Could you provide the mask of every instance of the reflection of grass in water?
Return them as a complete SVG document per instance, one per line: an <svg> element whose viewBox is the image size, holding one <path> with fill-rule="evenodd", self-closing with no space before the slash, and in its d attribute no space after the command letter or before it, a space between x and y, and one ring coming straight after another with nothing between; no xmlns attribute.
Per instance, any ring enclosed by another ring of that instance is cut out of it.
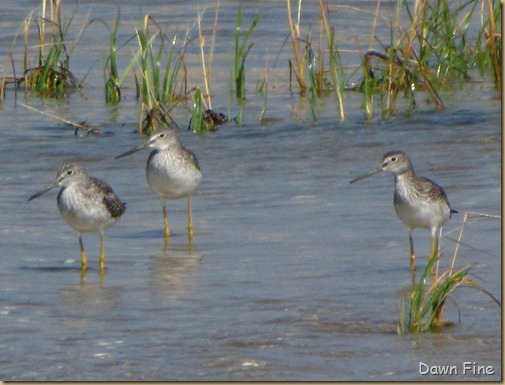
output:
<svg viewBox="0 0 505 385"><path fill-rule="evenodd" d="M404 301L402 300L400 311L400 321L398 327L398 333L403 334L434 330L453 325L452 321L443 320L442 317L446 302L452 292L458 287L463 286L474 288L486 294L501 306L500 302L488 291L482 285L467 277L471 267L463 267L455 270L455 264L459 246L466 221L470 213L466 213L464 218L456 248L450 268L438 275L433 276L433 271L439 259L439 251L437 246L432 254L424 271L417 284L413 283L413 287L410 296L410 306L406 315ZM490 215L482 214L477 214L481 216L496 217Z"/></svg>

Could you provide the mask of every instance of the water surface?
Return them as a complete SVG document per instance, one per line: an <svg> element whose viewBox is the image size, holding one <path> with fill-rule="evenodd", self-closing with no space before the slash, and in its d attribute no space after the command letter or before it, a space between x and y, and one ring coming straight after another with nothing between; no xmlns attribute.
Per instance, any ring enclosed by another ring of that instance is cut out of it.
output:
<svg viewBox="0 0 505 385"><path fill-rule="evenodd" d="M283 41L287 27L275 35L274 21L284 17L284 7L244 2L245 15L261 14L251 58L249 95L242 125L232 123L213 134L199 136L181 129L181 142L197 154L205 178L193 199L195 241L191 246L187 241L185 201L170 202L168 207L173 236L168 247L164 247L161 206L147 185L144 173L147 151L117 161L112 158L142 141L136 134L137 106L131 88L120 106L105 106L101 89L103 57L94 54L103 43L99 30L86 32L76 50L75 73L80 77L92 68L82 91L61 100L43 100L10 91L2 110L0 236L0 378L7 380L250 380L501 380L501 310L483 293L467 288L457 289L444 314L457 325L438 333L397 336L400 299L410 288L407 232L393 210L393 176L381 174L351 186L349 180L376 167L385 151L401 148L410 155L417 171L444 186L453 207L460 211L445 225L442 246L442 267L448 266L465 212L501 214L501 155L500 104L488 82L468 84L461 91L443 96L449 108L440 112L423 103L413 114L364 123L359 95L347 94L349 116L340 123L330 100L322 107L317 122L311 122L309 108L288 92L284 67L273 70L267 122L257 122L264 101L254 93L254 82L262 76L267 50L273 59ZM107 272L101 279L98 269L99 237L95 233L84 237L90 268L85 281L81 280L77 237L56 212L55 191L29 203L26 199L52 180L60 164L69 158L84 161L90 174L107 181L128 205L124 217L106 234ZM457 265L472 264L472 277L500 299L501 277L501 223L498 219L473 217L466 222ZM196 2L178 2L168 9L164 2L121 2L124 39L147 12L164 24L176 20L182 32L196 20ZM221 2L220 30L224 43L216 48L223 60L213 63L217 80L213 108L227 110L228 42L233 40L237 2ZM494 366L494 376L420 376L419 363L462 366L465 361ZM0 24L1 53L9 52L17 25L39 1L9 1L9 21L4 14ZM23 104L76 121L85 120L106 133L98 136L74 136L73 130L59 121L25 108ZM115 2L80 2L79 15L113 19ZM428 231L417 230L414 234L419 270L426 266L430 240ZM359 22L349 34L367 45L369 23L364 16L349 12ZM175 114L181 127L186 127L190 114L182 109ZM317 9L308 9L309 20L317 20ZM375 8L375 2L359 2L365 7ZM210 5L208 26L212 25L213 9ZM281 55L290 56L289 45Z"/></svg>

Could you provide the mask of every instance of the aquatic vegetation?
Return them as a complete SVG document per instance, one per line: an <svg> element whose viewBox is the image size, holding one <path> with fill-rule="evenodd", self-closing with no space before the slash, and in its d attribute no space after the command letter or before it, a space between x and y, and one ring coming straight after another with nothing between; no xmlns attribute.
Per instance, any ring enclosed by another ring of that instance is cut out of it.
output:
<svg viewBox="0 0 505 385"><path fill-rule="evenodd" d="M61 1L51 2L50 14L46 15L47 6L45 0L42 3L42 10L40 18L33 17L32 13L24 22L24 75L23 80L25 88L36 92L40 95L44 97L64 96L67 88L74 88L78 87L80 83L74 76L70 70L70 58L72 49L67 47L67 33L72 22L73 17L66 23L63 22L61 15ZM32 66L32 47L29 42L30 28L33 24L37 27L39 43L34 47L38 52L37 64ZM49 29L48 36L46 36L46 29ZM47 37L49 37L49 42L45 42ZM79 35L83 32L82 28Z"/></svg>
<svg viewBox="0 0 505 385"><path fill-rule="evenodd" d="M500 1L487 0L482 2L483 6L487 12L487 17L482 16L483 22L475 46L475 60L481 71L491 71L495 82L495 88L499 91L502 86L502 71L501 67L502 49L501 23L502 17L502 5ZM484 14L484 8L482 12Z"/></svg>
<svg viewBox="0 0 505 385"><path fill-rule="evenodd" d="M135 30L139 48L140 57L139 70L139 76L135 75L135 81L137 92L137 96L141 101L139 116L140 125L139 132L149 134L159 126L170 127L171 123L175 123L169 115L167 105L171 102L177 102L185 99L187 92L187 76L185 72L184 57L186 42L179 51L175 45L177 41L176 36L171 41L151 16L147 15L144 19L143 28ZM150 24L154 24L157 30L154 34L150 32Z"/></svg>
<svg viewBox="0 0 505 385"><path fill-rule="evenodd" d="M472 43L469 35L470 23L479 2L473 1L452 2L419 0L412 3L398 0L396 15L391 27L391 39L388 45L381 44L381 50L371 49L365 52L362 66L364 74L363 84L356 88L364 93L364 103L365 115L369 120L373 114L373 100L375 95L379 96L382 116L396 115L397 109L397 97L401 91L409 101L409 109L415 108L415 97L418 92L426 92L437 109L444 109L445 105L440 95L441 91L449 89L455 85L471 78L471 73L479 61L492 67L497 85L501 83L501 63L499 59L501 53L497 43L501 43L501 32L496 31L497 22L501 16L499 2L490 0L486 2L489 14L482 27L477 49ZM408 29L404 31L400 26L401 12L405 12L410 22Z"/></svg>
<svg viewBox="0 0 505 385"><path fill-rule="evenodd" d="M206 102L204 101L208 107L208 108L212 108L211 93L210 79L212 66L216 35L218 18L219 12L219 2L218 0L216 7L214 23L210 47L210 57L207 61L206 58L205 49L206 39L202 32L201 22L203 17L203 11L200 15L199 11L197 21L198 29L199 45L202 68L203 79L204 81L206 93ZM199 90L198 98L199 104L203 96ZM198 111L195 113L198 114Z"/></svg>
<svg viewBox="0 0 505 385"><path fill-rule="evenodd" d="M205 117L205 111L208 109L202 104L204 103L202 99L201 91L199 88L195 88L193 95L193 105L189 127L187 127L196 133L201 133L215 130L215 127L213 123L206 120Z"/></svg>
<svg viewBox="0 0 505 385"><path fill-rule="evenodd" d="M236 99L240 107L240 111L236 119L239 124L242 122L243 104L245 97L245 65L247 57L254 44L255 43L248 43L256 26L259 22L261 17L258 13L251 22L251 23L242 41L241 42L242 19L242 6L239 5L237 13L235 40L234 76L235 84L235 91Z"/></svg>
<svg viewBox="0 0 505 385"><path fill-rule="evenodd" d="M301 58L303 57L302 53L304 50L301 44L300 33L300 20L302 0L299 0L298 6L297 21L295 24L293 21L291 7L291 0L286 0L287 17L289 26L290 36L293 47L293 51L295 56L295 63L291 60L289 60L290 78L291 79L293 73L300 89L300 94L304 95L307 89L305 78L305 70L306 72L305 61Z"/></svg>
<svg viewBox="0 0 505 385"><path fill-rule="evenodd" d="M295 2L287 0L285 4L289 31L281 47L271 47L279 52L270 69L267 56L264 73L257 81L256 93L263 100L259 120L263 120L272 96L270 87L285 89L269 83L269 71L274 71L276 78L289 79L289 91L299 96L302 108L316 121L327 100L334 96L336 114L342 122L346 117L346 90L362 93L362 108L366 119L371 120L377 111L383 117L396 115L399 111L410 113L417 108L420 96L436 109L447 108L441 95L476 77L476 72L493 79L497 93L501 92L501 3L497 0L462 0L457 2L417 0L413 2L397 0L394 10L377 0L375 12L362 12L371 20L369 47L343 50L337 40L341 9L361 13L360 8L346 5L330 5L328 1L304 4L302 0ZM24 47L22 77L16 76L15 55L8 56L0 85L0 104L9 85L33 91L38 97L65 97L69 90L83 85L70 70L70 59L82 35L93 22L102 22L108 30L108 38L104 39L107 58L103 67L105 103L121 102L124 81L133 81L139 103L139 133L150 133L155 125L174 124L173 119L162 115L178 104L188 111L202 104L192 115L192 127L196 127L196 117L205 118L201 111L212 110L213 84L212 64L218 39L220 3L216 2L213 25L208 37L202 30L203 11L198 10L197 21L181 36L165 30L149 15L144 15L141 27L135 28L126 42L118 43L118 34L122 22L119 3L114 20L108 23L100 19L85 21L71 39L78 6L67 21L61 16L62 1L41 0L41 5L26 18L23 25ZM245 105L246 65L255 43L251 39L261 19L259 11L251 18L248 27L244 28L244 4L238 4L236 10L234 41L229 52L229 87L228 116L235 101L239 109L235 122L242 123ZM131 40L136 40L137 46L130 51L126 68L120 73L118 62L118 50L127 45L131 48ZM292 50L280 68L286 76L279 75L277 62L287 42L291 42ZM386 37L378 35L377 30L385 25L389 32ZM350 64L347 59L348 52L361 53ZM347 81L357 73L360 79L346 86ZM188 65L193 83L188 87ZM195 62L200 66L193 72Z"/></svg>
<svg viewBox="0 0 505 385"><path fill-rule="evenodd" d="M463 286L474 288L484 293L501 306L501 303L488 291L480 284L468 277L471 267L467 266L459 268L455 268L456 261L459 245L461 241L464 226L470 213L465 214L455 252L453 256L451 266L440 274L438 272L439 250L435 249L433 253L430 257L427 265L417 284L413 281L413 287L410 296L410 304L407 311L405 311L405 301L403 298L400 305L400 320L398 326L398 333L403 334L420 332L432 330L453 325L453 321L443 320L442 318L445 306L450 295L457 288ZM437 272L434 276L435 264Z"/></svg>
<svg viewBox="0 0 505 385"><path fill-rule="evenodd" d="M105 101L109 103L118 103L121 99L121 93L119 77L117 65L117 35L119 27L120 17L120 13L119 8L114 22L112 30L110 32L110 43L108 63L109 67L108 71L108 77L105 83Z"/></svg>
<svg viewBox="0 0 505 385"><path fill-rule="evenodd" d="M334 93L338 108L338 114L341 120L345 119L343 91L344 87L344 72L339 51L337 46L335 29L330 22L330 12L328 4L320 0L319 5L320 17L318 39L314 41L310 32L305 38L301 36L300 28L302 0L298 1L297 20L295 24L292 18L290 0L287 0L288 20L291 40L296 61L289 60L290 80L290 89L292 89L291 83L294 75L299 88L301 97L307 97L313 121L317 121L318 100Z"/></svg>
<svg viewBox="0 0 505 385"><path fill-rule="evenodd" d="M384 52L371 49L364 54L363 65L364 79L360 89L363 93L364 97L363 104L365 112L365 117L369 120L373 118L374 104L374 99L377 94L380 101L381 111L383 116L391 116L396 114L397 110L397 100L400 91L403 91L405 97L409 99L409 106L412 110L415 106L415 90L420 88L421 84L412 70L408 60L404 60L400 57L398 48L386 47Z"/></svg>
<svg viewBox="0 0 505 385"><path fill-rule="evenodd" d="M214 52L219 15L219 0L216 5L214 20L210 42L209 52L205 53L205 46L207 40L202 31L202 22L204 11L198 14L197 20L199 47L203 78L205 89L203 94L199 86L192 89L193 99L193 107L191 111L191 117L188 129L200 134L206 132L214 131L218 128L216 126L221 124L228 120L213 119L213 116L224 115L222 114L217 114L212 111L212 106L211 77Z"/></svg>
<svg viewBox="0 0 505 385"><path fill-rule="evenodd" d="M322 0L320 0L321 26L323 26L326 34L326 39L328 47L329 63L329 69L331 76L331 80L332 88L336 98L337 102L339 115L341 120L345 120L345 113L343 97L343 92L345 83L343 75L339 75L344 73L339 51L337 48L335 28L330 26L329 20L330 18L330 12L327 4L324 6Z"/></svg>
<svg viewBox="0 0 505 385"><path fill-rule="evenodd" d="M235 72L235 86L237 101L242 102L245 96L245 63L248 55L255 43L248 43L256 26L259 22L261 17L258 13L251 22L251 23L244 37L242 42L240 42L242 26L242 6L239 4L237 15L235 39L235 64L234 68Z"/></svg>
<svg viewBox="0 0 505 385"><path fill-rule="evenodd" d="M268 64L267 62L267 67L264 72L265 74L263 80L259 81L256 88L256 92L260 94L263 94L263 106L261 112L260 111L259 121L262 122L265 116L267 110L268 104L268 94L269 96L268 87L268 81L269 73Z"/></svg>
<svg viewBox="0 0 505 385"><path fill-rule="evenodd" d="M300 96L308 98L310 110L313 121L317 121L317 108L318 98L327 95L331 90L324 76L324 56L322 48L323 32L323 20L320 24L319 39L317 42L313 42L310 31L305 38L301 34L301 16L302 0L298 1L297 16L296 24L293 21L291 7L291 0L287 0L288 23L293 50L295 58L294 63L291 59L288 61L290 74L290 91L293 77L295 78L298 85ZM326 24L325 33L328 33L327 28L330 28L326 17ZM321 15L325 15L324 11L321 7Z"/></svg>

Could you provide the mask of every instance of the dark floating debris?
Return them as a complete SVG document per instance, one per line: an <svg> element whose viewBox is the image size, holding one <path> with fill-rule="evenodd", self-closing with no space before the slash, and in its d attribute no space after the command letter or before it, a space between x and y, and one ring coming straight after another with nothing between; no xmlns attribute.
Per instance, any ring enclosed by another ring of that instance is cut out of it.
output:
<svg viewBox="0 0 505 385"><path fill-rule="evenodd" d="M203 119L207 122L209 123L213 123L215 125L221 125L229 121L229 119L225 114L216 112L210 109L207 109L204 114L204 115Z"/></svg>

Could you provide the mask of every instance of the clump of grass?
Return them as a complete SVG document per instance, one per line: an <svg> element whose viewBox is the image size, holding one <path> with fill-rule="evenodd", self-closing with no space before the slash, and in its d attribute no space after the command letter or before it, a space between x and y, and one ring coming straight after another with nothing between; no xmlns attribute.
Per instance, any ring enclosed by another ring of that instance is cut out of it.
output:
<svg viewBox="0 0 505 385"><path fill-rule="evenodd" d="M193 96L193 105L189 127L194 132L199 134L216 130L218 125L222 124L229 119L223 114L214 112L212 109L211 76L214 51L216 36L219 14L219 8L220 4L218 0L216 7L209 52L206 55L205 48L207 40L202 31L202 21L205 10L202 13L198 12L198 17L197 21L199 44L203 78L205 87L205 93L198 87L192 90Z"/></svg>
<svg viewBox="0 0 505 385"><path fill-rule="evenodd" d="M292 89L291 85L293 74L299 88L299 92L302 97L308 96L310 110L313 121L317 121L316 107L317 99L322 93L323 75L322 52L319 48L319 56L313 48L310 33L304 40L301 36L300 28L302 0L298 1L297 16L296 24L293 21L291 7L291 0L287 0L288 23L289 27L291 40L295 57L295 62L289 59L290 89Z"/></svg>
<svg viewBox="0 0 505 385"><path fill-rule="evenodd" d="M471 58L471 47L467 44L470 21L478 3L474 1L469 1L456 4L452 2L443 1L429 2L425 0L416 2L414 9L405 1L404 7L411 21L411 28L408 39L408 43L411 47L415 42L419 46L418 63L421 69L431 69L432 81L435 86L444 86L456 81L465 79L473 65Z"/></svg>
<svg viewBox="0 0 505 385"><path fill-rule="evenodd" d="M24 82L25 88L37 92L40 96L45 97L63 96L68 88L75 88L79 86L79 82L70 71L70 56L71 50L67 49L66 37L73 18L73 17L65 24L61 17L61 1L51 1L51 8L49 16L46 17L47 4L46 0L43 0L41 18L34 18L31 14L24 22L24 40L25 44L24 57ZM38 49L38 57L36 66L31 66L31 47L29 43L29 34L31 25L35 25L38 31L39 44L37 45ZM46 30L48 24L50 30L49 35L50 41L46 43Z"/></svg>
<svg viewBox="0 0 505 385"><path fill-rule="evenodd" d="M465 267L454 273L449 274L449 271L444 272L432 282L429 282L432 270L438 258L436 254L431 256L423 274L419 281L412 291L407 321L402 318L399 328L399 333L402 334L426 331L446 326L450 326L452 322L442 320L442 315L445 304L448 297L459 285L464 284L470 285L477 284L465 277L471 268Z"/></svg>
<svg viewBox="0 0 505 385"><path fill-rule="evenodd" d="M205 120L205 111L208 109L204 106L204 102L203 102L200 88L195 88L193 96L193 106L192 110L190 123L189 128L194 132L199 134L205 132L210 131L215 127Z"/></svg>
<svg viewBox="0 0 505 385"><path fill-rule="evenodd" d="M108 78L105 82L105 99L107 103L118 103L121 99L121 90L119 81L119 77L117 65L117 35L119 27L120 17L120 11L119 8L114 21L112 30L110 32L110 43L108 63Z"/></svg>
<svg viewBox="0 0 505 385"><path fill-rule="evenodd" d="M287 0L288 22L295 59L288 61L290 73L290 90L293 77L298 85L300 95L308 98L311 115L313 120L317 120L317 109L320 98L333 94L335 95L338 107L338 113L341 120L345 119L343 96L342 92L344 88L343 71L340 55L336 42L335 28L331 26L329 6L319 0L320 18L318 40L313 40L310 31L305 38L301 36L300 28L302 0L298 1L297 17L296 24L293 20L291 13L291 1Z"/></svg>
<svg viewBox="0 0 505 385"><path fill-rule="evenodd" d="M340 74L344 73L339 51L336 46L335 28L330 26L329 20L330 16L328 5L324 6L322 0L320 0L321 23L324 28L326 35L326 39L328 47L329 63L329 70L331 74L332 87L335 94L338 107L338 110L341 121L345 120L345 112L342 92L344 88L345 80Z"/></svg>
<svg viewBox="0 0 505 385"><path fill-rule="evenodd" d="M291 40L295 57L295 61L289 60L290 78L294 75L302 96L309 94L315 97L319 97L328 93L329 88L325 78L324 61L324 55L322 47L323 41L323 29L325 34L331 38L331 29L328 18L329 14L329 10L320 2L321 21L320 25L319 38L317 45L312 42L312 37L310 31L306 38L302 37L300 30L301 26L301 11L302 1L299 0L297 12L297 22L294 24L291 14L291 1L287 0L288 20ZM334 45L327 47L334 50Z"/></svg>
<svg viewBox="0 0 505 385"><path fill-rule="evenodd" d="M144 20L143 29L136 29L136 35L139 46L139 54L140 58L139 69L140 76L135 75L135 82L138 96L141 100L139 115L139 132L148 135L159 126L169 126L175 123L168 113L169 109L168 103L176 103L185 99L187 92L187 75L184 62L184 55L186 47L186 42L180 51L175 46L177 40L176 36L170 41L165 34L151 16L147 15ZM155 33L151 33L150 28L151 22L157 29Z"/></svg>
<svg viewBox="0 0 505 385"><path fill-rule="evenodd" d="M381 49L370 49L365 53L363 63L364 79L361 89L364 93L365 117L370 120L373 114L374 96L379 95L382 116L394 115L397 111L397 98L402 91L409 102L409 109L415 108L415 96L420 91L427 92L430 100L434 103L437 109L444 109L445 105L439 93L469 79L476 62L475 47L470 43L469 32L470 23L479 2L474 1L458 2L417 0L413 3L398 0L396 16L391 26L391 42L387 45L381 45ZM486 54L482 56L490 59L495 73L496 83L500 84L500 61L496 59L501 54L494 44L501 39L501 34L497 34L495 29L496 11L489 0L490 15L482 30L481 37L490 36L488 32L493 31L493 39L488 39L484 45ZM402 12L406 13L410 24L407 30L403 32L400 23ZM375 19L377 19L379 7L378 3Z"/></svg>
<svg viewBox="0 0 505 385"><path fill-rule="evenodd" d="M475 59L477 64L482 71L491 70L494 80L496 89L500 91L502 87L502 71L501 67L502 49L502 36L501 31L502 9L502 5L500 1L487 0L482 2L483 8L481 14L482 25L477 40L475 50ZM487 17L485 16L487 11Z"/></svg>
<svg viewBox="0 0 505 385"><path fill-rule="evenodd" d="M211 78L213 59L216 36L219 14L220 1L217 1L212 34L210 41L209 57L206 59L205 47L207 39L203 34L202 30L201 23L205 9L201 14L199 11L197 21L200 52L201 61L202 67L202 71L206 94L206 102L205 102L209 109L213 108L212 107L211 92ZM205 98L205 96L200 93L199 98Z"/></svg>
<svg viewBox="0 0 505 385"><path fill-rule="evenodd" d="M194 133L201 134L207 132L212 132L217 130L217 126L221 125L229 121L228 117L222 113L216 112L206 106L200 88L196 87L193 91L193 105L191 117L188 129L191 129Z"/></svg>
<svg viewBox="0 0 505 385"><path fill-rule="evenodd" d="M398 325L398 334L414 333L428 331L453 325L452 321L442 319L444 309L447 300L457 287L464 286L474 288L486 294L496 302L501 307L500 302L488 291L481 285L468 277L471 268L467 266L457 269L455 267L457 252L458 248L456 248L450 268L438 275L433 276L432 272L439 258L439 251L437 246L433 252L424 271L417 284L414 283L412 291L410 295L410 304L406 313L405 310L405 304L403 299L400 306L400 321ZM461 241L462 232L468 215L466 212L463 224L460 231L460 237L458 243Z"/></svg>
<svg viewBox="0 0 505 385"><path fill-rule="evenodd" d="M424 2L420 1L415 3L415 11L407 10L411 20L410 29L405 32L400 32L400 36L396 38L396 31L401 31L400 22L402 9L405 2L398 1L395 17L391 23L390 44L384 45L374 34L371 40L371 47L374 39L380 43L380 49L371 48L364 53L363 66L364 77L363 84L358 88L364 92L364 106L366 119L371 120L373 116L374 104L374 96L378 95L380 103L382 116L391 116L397 114L397 105L398 97L402 91L404 98L408 100L408 105L410 110L414 109L416 105L415 98L417 91L427 91L439 110L446 107L433 84L435 77L427 66L428 61L424 60L413 48L424 42L424 38L419 33L419 26L425 22L426 15L421 12ZM380 3L378 3L374 19L372 34L376 26Z"/></svg>
<svg viewBox="0 0 505 385"><path fill-rule="evenodd" d="M249 42L256 26L259 22L261 18L261 14L257 14L252 21L241 42L242 20L242 6L239 5L237 13L235 40L234 72L235 96L240 109L239 113L235 119L240 124L242 120L243 106L245 99L245 78L246 74L245 67L247 57L255 43Z"/></svg>
<svg viewBox="0 0 505 385"><path fill-rule="evenodd" d="M307 89L305 79L305 72L306 68L302 53L303 51L300 38L300 26L301 10L302 0L299 0L298 5L297 20L295 24L293 21L291 6L291 0L286 0L287 7L287 16L291 41L293 46L293 50L295 57L295 61L293 64L292 60L289 60L290 78L291 80L291 74L294 74L300 89L300 94L304 96Z"/></svg>
<svg viewBox="0 0 505 385"><path fill-rule="evenodd" d="M384 45L374 32L382 2L378 1L368 50L364 54L361 65L364 75L362 84L356 88L364 92L363 102L366 118L371 119L374 113L374 104L379 104L383 116L396 115L401 95L407 100L409 112L416 108L416 97L423 91L438 109L446 108L440 93L472 78L475 68L493 75L497 91L501 89L501 3L497 0L451 2L444 0L417 0L413 2L397 0L396 15L384 21L390 24L390 37ZM187 75L184 55L189 40L187 34L181 47L176 37L169 38L151 16L146 16L143 27L134 33L140 47L125 71L120 77L116 56L118 48L117 38L120 21L119 8L109 32L109 54L104 70L105 99L108 104L121 101L121 86L136 64L135 83L138 97L141 101L139 131L147 133L152 130L152 121L171 109L170 103L176 103L192 96L195 106L195 94L187 91ZM64 97L69 89L80 87L81 83L70 71L70 60L74 46L85 27L81 29L77 38L72 42L67 38L76 13L67 21L61 19L62 0L41 0L40 15L33 12L24 21L24 77L17 77L13 67L14 78L5 71L0 85L0 104L8 84L31 90L43 97ZM289 88L299 88L299 94L308 99L312 118L316 120L320 99L334 93L341 121L345 118L343 91L344 72L335 33L330 21L330 5L323 0L319 1L320 15L319 32L301 32L302 0L297 0L297 10L291 0L286 0L289 31L294 56L289 62ZM246 63L254 44L250 39L260 19L259 13L251 22L248 29L244 28L242 8L239 4L236 20L235 52L230 52L229 106L235 98L241 109L236 121L241 122L245 97ZM200 22L203 15L198 14L198 33L204 83L198 97L207 110L212 108L211 75L219 9L219 0L216 7L213 32L210 41L210 52L206 52L206 39L202 32ZM470 21L476 18L479 8L481 25L476 42L471 40ZM265 99L260 119L264 118L268 99L268 69L260 89ZM33 28L37 28L36 41L33 41ZM170 117L165 117L158 123L164 125L163 119L170 122ZM373 46L376 41L381 47Z"/></svg>
<svg viewBox="0 0 505 385"><path fill-rule="evenodd" d="M96 19L92 22L100 22L108 29L109 35L109 53L104 68L105 99L106 103L110 103L115 104L121 102L121 88L124 82L133 69L144 52L140 48L133 57L121 76L119 76L119 73L117 61L117 53L118 49L117 42L117 38L120 22L120 12L119 8L113 22L112 28L109 28L109 24L103 19ZM136 35L128 39L125 44L136 37ZM136 96L139 96L138 91Z"/></svg>
<svg viewBox="0 0 505 385"><path fill-rule="evenodd" d="M5 98L7 84L14 84L16 91L23 79L17 79L16 74L14 62L12 55L13 54L9 54L6 62L1 80L0 89L0 105L3 105ZM7 69L9 63L12 65L13 76L7 76Z"/></svg>
<svg viewBox="0 0 505 385"><path fill-rule="evenodd" d="M248 43L256 26L260 22L261 15L257 14L251 23L244 37L242 42L240 42L242 25L242 6L239 5L237 13L236 31L235 38L235 87L237 100L241 103L245 97L245 65L247 57L254 44L255 43Z"/></svg>
<svg viewBox="0 0 505 385"><path fill-rule="evenodd" d="M397 47L386 46L383 51L371 49L365 53L363 62L364 80L362 87L364 94L364 99L365 115L368 121L373 117L374 103L374 96L378 95L380 102L382 116L391 116L397 113L397 100L400 92L403 91L405 97L409 99L409 104L411 108L415 108L415 90L421 87L425 88L423 84L412 71L412 61L402 59L401 50Z"/></svg>

